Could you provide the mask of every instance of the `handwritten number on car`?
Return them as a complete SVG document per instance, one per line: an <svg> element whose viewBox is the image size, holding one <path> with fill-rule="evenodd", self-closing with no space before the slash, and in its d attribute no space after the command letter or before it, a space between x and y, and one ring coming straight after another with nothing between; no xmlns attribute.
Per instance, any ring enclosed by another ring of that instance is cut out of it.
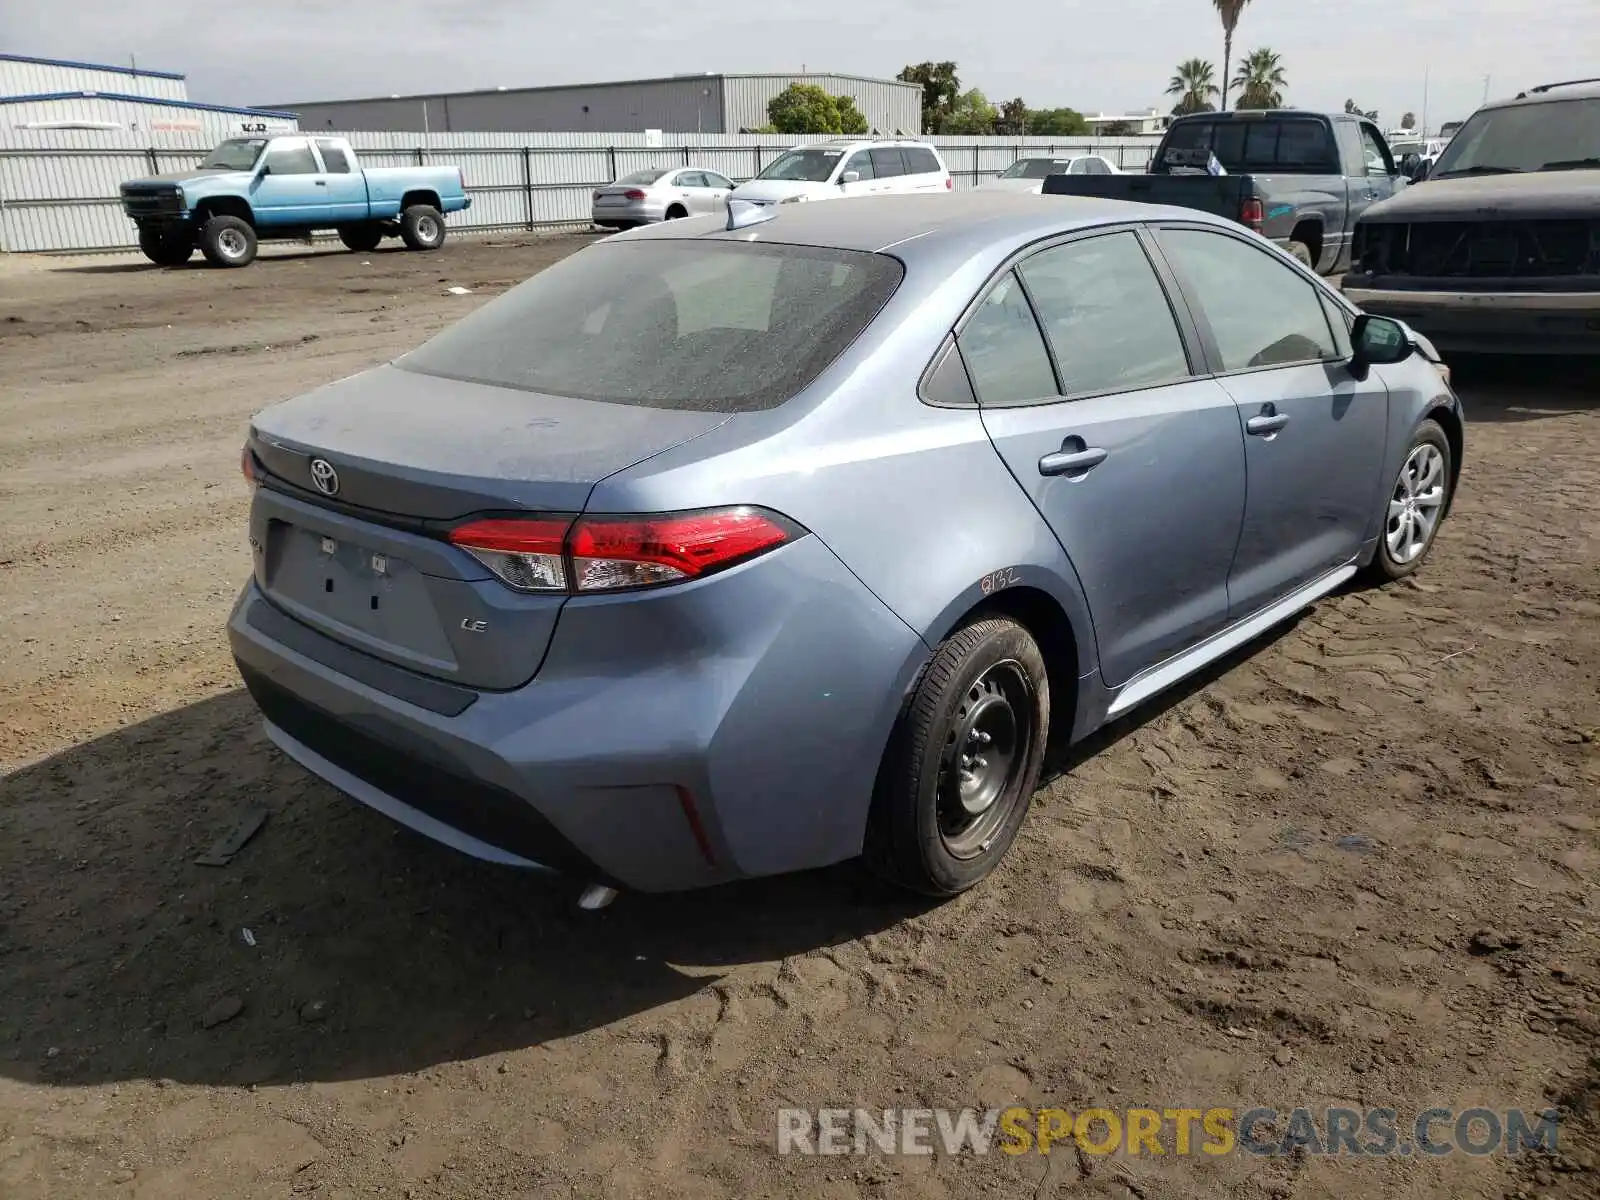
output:
<svg viewBox="0 0 1600 1200"><path fill-rule="evenodd" d="M980 579L979 586L984 595L988 595L1020 582L1020 576L1016 567L1007 567L988 574Z"/></svg>

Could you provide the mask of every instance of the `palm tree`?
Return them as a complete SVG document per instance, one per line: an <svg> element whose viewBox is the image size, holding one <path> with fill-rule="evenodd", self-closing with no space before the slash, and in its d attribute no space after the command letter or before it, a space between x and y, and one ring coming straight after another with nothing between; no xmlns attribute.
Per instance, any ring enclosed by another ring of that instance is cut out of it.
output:
<svg viewBox="0 0 1600 1200"><path fill-rule="evenodd" d="M1223 83L1220 107L1224 112L1227 108L1227 88L1228 74L1231 58L1232 39L1242 11L1249 0L1211 0L1220 17L1224 32L1224 53L1222 79Z"/></svg>
<svg viewBox="0 0 1600 1200"><path fill-rule="evenodd" d="M1287 80L1279 56L1268 48L1260 48L1249 53L1241 62L1232 83L1239 91L1236 107L1242 109L1268 109L1282 107Z"/></svg>
<svg viewBox="0 0 1600 1200"><path fill-rule="evenodd" d="M1215 70L1213 64L1197 58L1192 58L1179 64L1174 75L1169 82L1166 94L1180 97L1172 111L1175 116L1213 110L1212 100L1220 93L1215 83Z"/></svg>

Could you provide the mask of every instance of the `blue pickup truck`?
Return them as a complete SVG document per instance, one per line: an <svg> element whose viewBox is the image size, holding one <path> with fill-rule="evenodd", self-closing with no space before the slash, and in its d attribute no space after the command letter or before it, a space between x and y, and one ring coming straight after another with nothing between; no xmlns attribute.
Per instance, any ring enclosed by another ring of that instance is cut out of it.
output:
<svg viewBox="0 0 1600 1200"><path fill-rule="evenodd" d="M436 250L446 238L444 215L470 207L459 166L362 168L348 140L333 136L238 137L221 143L193 170L129 181L120 185L122 207L138 228L140 250L158 265L173 266L186 262L197 247L213 266L242 267L254 261L259 239L299 240L321 229L334 229L349 250L369 253L386 237L400 237L411 250Z"/></svg>
<svg viewBox="0 0 1600 1200"><path fill-rule="evenodd" d="M1352 235L1358 219L1370 206L1388 198L1407 183L1380 130L1369 120L1356 114L1325 114L1292 110L1241 111L1194 114L1173 120L1146 174L1051 176L1045 180L1044 194L1092 196L1198 209L1234 219L1262 234L1314 270L1329 276L1344 271L1350 262ZM1212 174L1218 164L1225 174Z"/></svg>

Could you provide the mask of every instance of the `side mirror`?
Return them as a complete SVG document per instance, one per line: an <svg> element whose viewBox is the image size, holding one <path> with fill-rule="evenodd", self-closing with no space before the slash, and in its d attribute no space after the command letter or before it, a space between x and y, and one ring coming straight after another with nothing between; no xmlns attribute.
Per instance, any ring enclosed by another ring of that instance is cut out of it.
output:
<svg viewBox="0 0 1600 1200"><path fill-rule="evenodd" d="M1403 325L1392 319L1365 313L1356 318L1351 333L1354 352L1351 364L1352 373L1359 379L1365 379L1370 365L1387 365L1402 362L1415 351Z"/></svg>
<svg viewBox="0 0 1600 1200"><path fill-rule="evenodd" d="M861 177L859 172L854 170L844 171L840 178L840 184L841 186L859 181Z"/></svg>
<svg viewBox="0 0 1600 1200"><path fill-rule="evenodd" d="M270 168L267 164L263 163L257 173L259 177L265 177L271 174Z"/></svg>
<svg viewBox="0 0 1600 1200"><path fill-rule="evenodd" d="M1431 160L1418 156L1407 173L1411 183L1421 182L1427 178L1431 170L1432 164Z"/></svg>

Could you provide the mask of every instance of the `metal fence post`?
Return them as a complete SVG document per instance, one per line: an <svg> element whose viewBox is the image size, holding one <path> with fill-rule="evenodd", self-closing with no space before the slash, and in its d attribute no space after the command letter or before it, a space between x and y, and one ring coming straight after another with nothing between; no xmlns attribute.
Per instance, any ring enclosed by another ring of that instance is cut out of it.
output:
<svg viewBox="0 0 1600 1200"><path fill-rule="evenodd" d="M979 143L974 143L972 150L973 165L972 178L973 185L975 188L981 178L980 167L980 154L981 152Z"/></svg>
<svg viewBox="0 0 1600 1200"><path fill-rule="evenodd" d="M157 151L155 147L151 145L146 151L146 156L152 176L160 174L160 169Z"/></svg>
<svg viewBox="0 0 1600 1200"><path fill-rule="evenodd" d="M415 150L416 165L420 167L425 165L425 151L423 147L419 146Z"/></svg>
<svg viewBox="0 0 1600 1200"><path fill-rule="evenodd" d="M534 202L531 172L531 147L524 146L522 150L523 166L523 177L525 200L527 228L531 230L534 226Z"/></svg>
<svg viewBox="0 0 1600 1200"><path fill-rule="evenodd" d="M683 153L683 165L688 167L691 163L690 147L686 145L681 148Z"/></svg>
<svg viewBox="0 0 1600 1200"><path fill-rule="evenodd" d="M617 154L617 148L613 145L607 147L607 156L609 175L609 181L613 182L618 179Z"/></svg>

